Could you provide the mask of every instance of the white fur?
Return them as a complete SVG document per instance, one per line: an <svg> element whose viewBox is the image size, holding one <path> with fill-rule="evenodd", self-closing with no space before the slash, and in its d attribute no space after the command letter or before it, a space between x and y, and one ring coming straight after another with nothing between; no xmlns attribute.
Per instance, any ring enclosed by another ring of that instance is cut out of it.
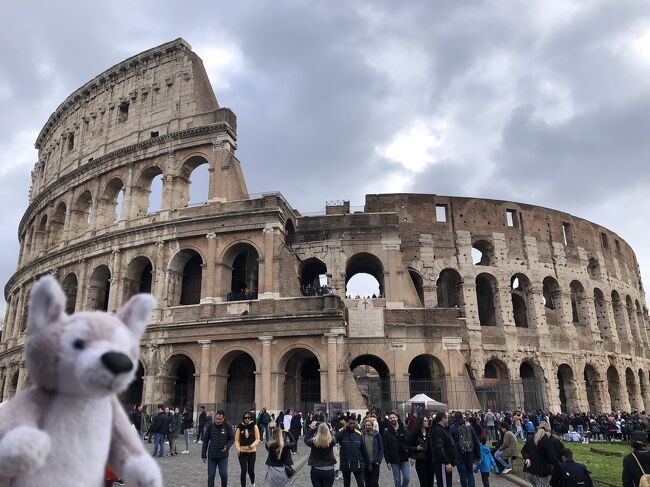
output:
<svg viewBox="0 0 650 487"><path fill-rule="evenodd" d="M103 487L103 475L108 456L112 426L112 412L110 398L90 399L59 394L54 400L44 420L43 429L54 442L61 440L50 452L46 465L15 481L14 487L28 487L52 485L65 485L69 487Z"/></svg>
<svg viewBox="0 0 650 487"><path fill-rule="evenodd" d="M27 426L19 426L9 431L0 441L0 470L10 476L14 477L39 468L43 466L50 452L51 444L49 435L35 428Z"/></svg>
<svg viewBox="0 0 650 487"><path fill-rule="evenodd" d="M128 487L141 487L162 486L162 477L157 464L150 455L146 454L132 457L127 460L123 469L123 479Z"/></svg>

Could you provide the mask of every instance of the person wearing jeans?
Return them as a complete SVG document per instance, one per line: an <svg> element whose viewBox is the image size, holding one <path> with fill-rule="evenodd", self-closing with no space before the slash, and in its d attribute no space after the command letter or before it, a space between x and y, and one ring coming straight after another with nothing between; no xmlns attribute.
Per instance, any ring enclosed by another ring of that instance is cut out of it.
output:
<svg viewBox="0 0 650 487"><path fill-rule="evenodd" d="M227 475L229 450L234 443L234 434L232 428L225 420L225 411L217 411L214 417L214 422L206 425L202 447L202 451L201 456L204 462L208 464L208 487L214 487L214 481L217 468L221 481L221 487L227 487L228 476Z"/></svg>
<svg viewBox="0 0 650 487"><path fill-rule="evenodd" d="M227 487L228 477L228 457L224 457L218 459L208 458L207 465L208 463L208 487L214 487L215 483L215 478L217 469L219 470L219 474L221 485L221 487Z"/></svg>
<svg viewBox="0 0 650 487"><path fill-rule="evenodd" d="M403 424L396 413L390 413L388 417L389 421L389 425L384 431L383 438L384 450L384 454L387 466L392 472L395 487L408 487L410 479L410 466L409 461L410 453L408 441L408 433Z"/></svg>
<svg viewBox="0 0 650 487"><path fill-rule="evenodd" d="M153 434L154 445L153 456L157 456L162 457L164 453L164 438L169 426L169 417L165 414L163 405L158 405L157 408L158 411L153 420L150 429L150 433Z"/></svg>
<svg viewBox="0 0 650 487"><path fill-rule="evenodd" d="M453 423L450 428L450 435L454 442L456 449L456 465L462 487L475 487L474 476L473 472L474 464L480 463L480 443L477 435L474 429L466 422L462 412L458 411L455 414Z"/></svg>

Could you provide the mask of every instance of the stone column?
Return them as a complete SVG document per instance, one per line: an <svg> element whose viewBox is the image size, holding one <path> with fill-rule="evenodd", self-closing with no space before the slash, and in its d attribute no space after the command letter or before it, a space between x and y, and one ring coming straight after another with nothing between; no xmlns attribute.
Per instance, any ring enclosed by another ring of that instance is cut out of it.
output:
<svg viewBox="0 0 650 487"><path fill-rule="evenodd" d="M386 256L387 261L387 272L384 268L384 296L386 299L386 308L404 308L404 302L401 278L404 276L400 265L399 270L397 265L402 263L401 248L401 240L397 237L382 237L382 246Z"/></svg>
<svg viewBox="0 0 650 487"><path fill-rule="evenodd" d="M122 255L120 249L116 248L112 251L113 255L113 259L111 273L111 283L109 293L108 311L111 312L115 311L121 303L122 299L122 281L121 277L122 271L121 267L122 265Z"/></svg>
<svg viewBox="0 0 650 487"><path fill-rule="evenodd" d="M72 212L73 198L73 194L74 193L70 192L66 200L66 210L64 226L63 231L63 237L64 245L69 240L70 236L70 231Z"/></svg>
<svg viewBox="0 0 650 487"><path fill-rule="evenodd" d="M16 393L21 391L25 386L26 385L28 376L24 360L19 363L18 377L17 388Z"/></svg>
<svg viewBox="0 0 650 487"><path fill-rule="evenodd" d="M3 391L3 400L8 400L14 395L16 391L11 391L11 385L12 379L14 372L14 368L15 364L9 364L5 369L5 379Z"/></svg>
<svg viewBox="0 0 650 487"><path fill-rule="evenodd" d="M338 367L337 360L337 333L324 333L327 340L327 401L332 402L338 400L337 387L337 371Z"/></svg>
<svg viewBox="0 0 650 487"><path fill-rule="evenodd" d="M258 408L263 407L271 408L272 407L270 403L271 399L271 347L273 336L260 336L259 339L262 344L262 378L261 383L262 387L261 400L262 404L257 406Z"/></svg>
<svg viewBox="0 0 650 487"><path fill-rule="evenodd" d="M278 224L271 223L267 223L263 231L264 235L264 257L263 280L258 293L259 299L270 299L279 297L279 293L275 293L274 290L275 286L273 273L274 245L275 235L280 233Z"/></svg>
<svg viewBox="0 0 650 487"><path fill-rule="evenodd" d="M199 383L197 400L197 404L212 402L209 393L209 379L211 368L211 348L212 340L199 340L198 342L201 346L201 353L199 371Z"/></svg>
<svg viewBox="0 0 650 487"><path fill-rule="evenodd" d="M577 339L578 335L575 325L573 324L572 313L572 309L571 296L570 292L559 292L559 300L561 303L561 309L560 307L561 315L560 326L564 328L569 338L573 340ZM555 300L556 295L552 296Z"/></svg>
<svg viewBox="0 0 650 487"><path fill-rule="evenodd" d="M118 222L123 220L130 221L133 217L133 177L134 167L132 162L128 166L128 172L124 188L124 197L122 203L122 207Z"/></svg>
<svg viewBox="0 0 650 487"><path fill-rule="evenodd" d="M529 326L537 328L539 335L548 335L549 331L545 315L543 289L537 286L532 286L526 290L527 300L527 304L529 307L529 316L532 316L533 323L529 323Z"/></svg>
<svg viewBox="0 0 650 487"><path fill-rule="evenodd" d="M167 305L165 298L164 288L165 270L166 266L165 261L165 242L161 240L156 242L156 253L154 267L154 274L152 278L153 287L152 292L155 298L157 299L159 308L163 308Z"/></svg>
<svg viewBox="0 0 650 487"><path fill-rule="evenodd" d="M77 294L75 306L75 311L80 311L85 309L86 299L87 290L88 286L86 279L87 279L87 262L85 259L81 259L79 266L79 272L77 286Z"/></svg>
<svg viewBox="0 0 650 487"><path fill-rule="evenodd" d="M215 270L217 247L217 233L207 233L206 238L208 241L206 269L206 284L205 301L214 302L216 285L215 284L215 279L216 275Z"/></svg>
<svg viewBox="0 0 650 487"><path fill-rule="evenodd" d="M16 309L14 323L12 329L12 337L14 340L10 346L13 346L15 343L15 339L19 336L23 317L23 311L25 299L26 289L27 288L23 287L19 291Z"/></svg>

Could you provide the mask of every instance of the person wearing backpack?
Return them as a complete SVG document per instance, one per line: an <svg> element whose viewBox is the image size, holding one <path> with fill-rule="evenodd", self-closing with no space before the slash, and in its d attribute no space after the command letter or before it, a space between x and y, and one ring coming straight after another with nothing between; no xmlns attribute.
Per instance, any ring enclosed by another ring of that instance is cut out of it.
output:
<svg viewBox="0 0 650 487"><path fill-rule="evenodd" d="M563 462L561 464L562 472L564 476L559 483L563 487L593 487L593 482L589 471L585 465L574 460L572 451L566 448L561 451L560 455Z"/></svg>
<svg viewBox="0 0 650 487"><path fill-rule="evenodd" d="M477 435L474 429L466 422L462 412L457 411L454 417L454 421L450 428L450 434L456 446L456 467L458 471L462 487L475 487L473 468L475 464L480 463L480 443Z"/></svg>
<svg viewBox="0 0 650 487"><path fill-rule="evenodd" d="M631 445L633 452L624 457L623 461L622 482L623 487L650 487L650 451L648 448L648 434L642 431L636 431L632 433L631 441Z"/></svg>

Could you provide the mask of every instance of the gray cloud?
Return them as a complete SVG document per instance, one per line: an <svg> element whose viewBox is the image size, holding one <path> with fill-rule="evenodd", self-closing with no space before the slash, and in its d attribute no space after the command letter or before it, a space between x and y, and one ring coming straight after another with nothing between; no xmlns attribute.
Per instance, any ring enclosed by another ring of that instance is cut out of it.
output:
<svg viewBox="0 0 650 487"><path fill-rule="evenodd" d="M0 205L9 209L0 220L3 249L0 259L0 283L7 280L15 268L17 253L16 226L25 205L31 167L36 157L28 137L36 134L58 104L80 85L119 60L182 35L206 61L220 105L231 107L239 117L239 156L250 192L281 190L294 206L305 212L321 209L327 199L347 198L360 205L364 193L396 190L496 197L546 205L588 218L616 230L635 247L648 284L650 280L650 247L642 231L650 222L644 211L629 215L611 208L649 203L637 187L647 182L647 136L650 96L647 80L650 68L650 6L644 1L550 2L410 2L397 8L387 1L367 2L284 1L269 3L247 1L218 6L213 2L177 3L95 4L69 0L50 5L9 5L0 39L14 48L5 52L0 74ZM396 158L386 148L403 139L403 157ZM424 161L422 168L411 163L418 157Z"/></svg>

